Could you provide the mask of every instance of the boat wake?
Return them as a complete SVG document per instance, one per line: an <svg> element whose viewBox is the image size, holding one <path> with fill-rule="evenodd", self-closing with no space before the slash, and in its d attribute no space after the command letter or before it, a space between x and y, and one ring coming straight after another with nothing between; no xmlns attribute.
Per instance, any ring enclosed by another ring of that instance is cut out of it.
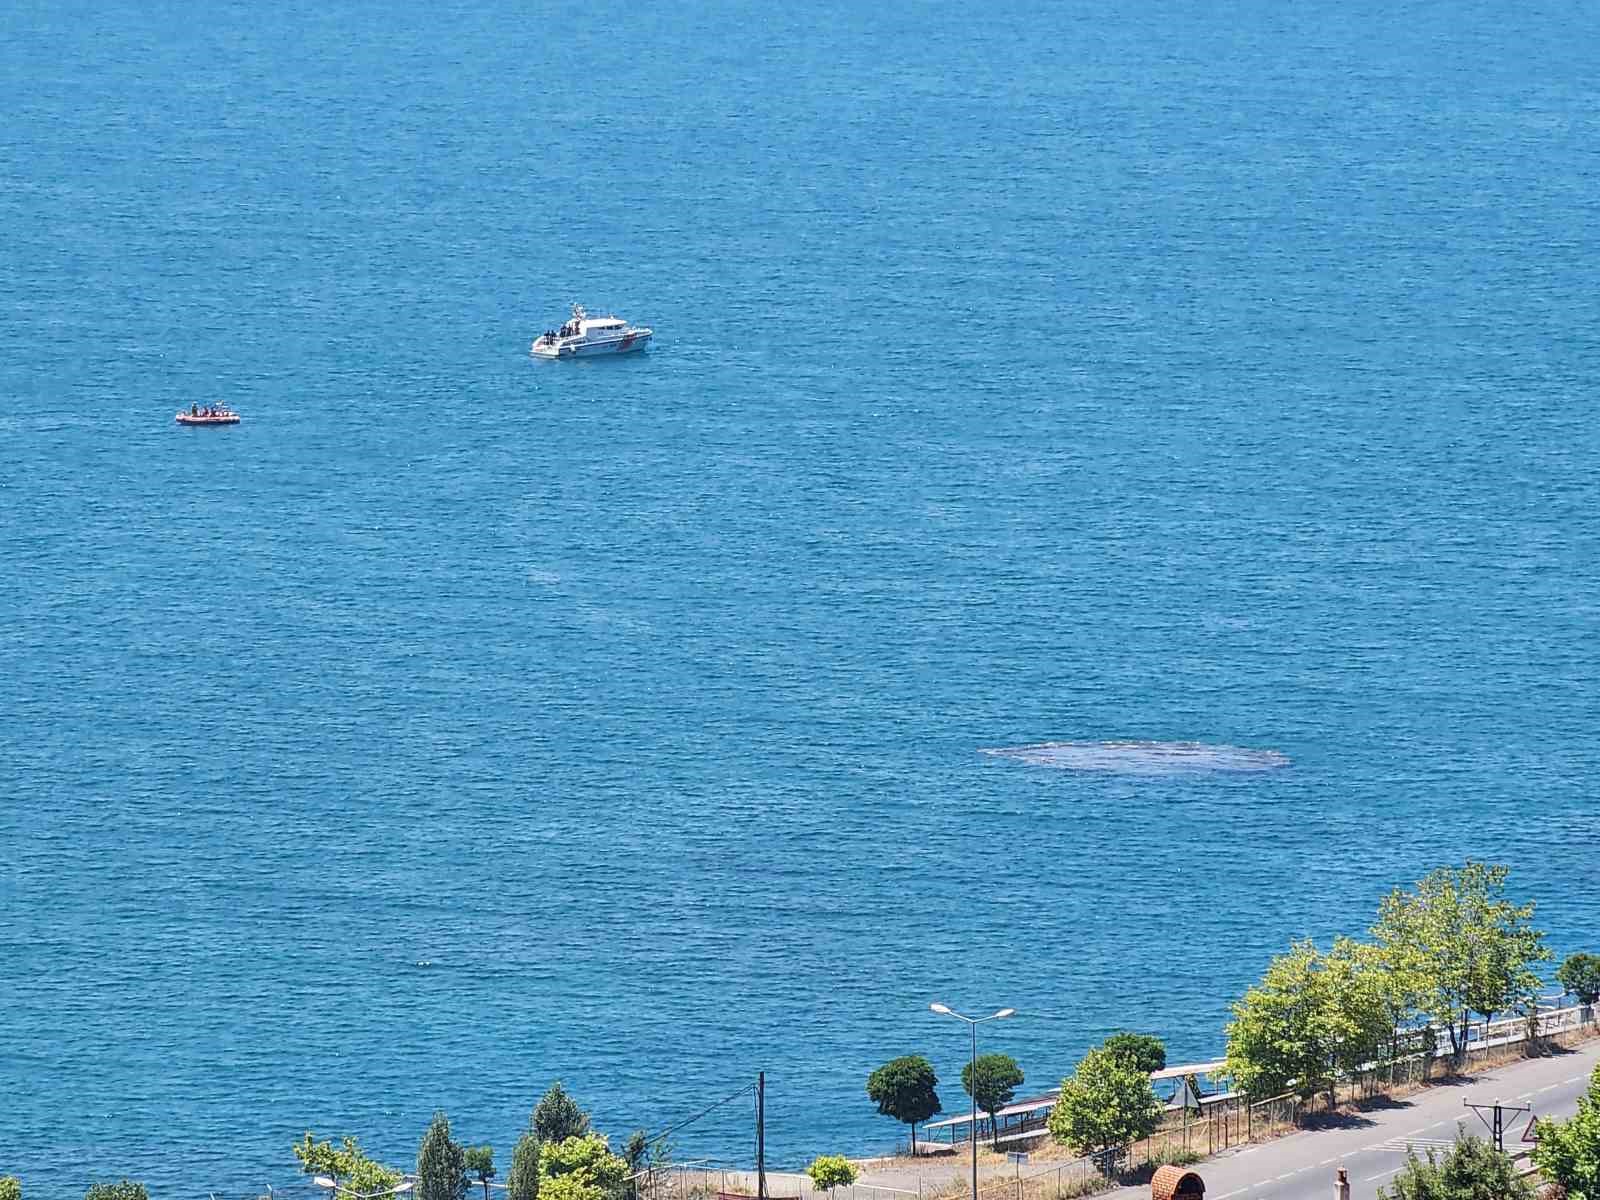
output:
<svg viewBox="0 0 1600 1200"><path fill-rule="evenodd" d="M1281 752L1193 742L1101 741L1097 742L1047 742L1022 746L980 749L981 754L1023 762L1028 765L1069 770L1129 775L1156 776L1216 773L1249 773L1279 769L1290 765L1290 758Z"/></svg>

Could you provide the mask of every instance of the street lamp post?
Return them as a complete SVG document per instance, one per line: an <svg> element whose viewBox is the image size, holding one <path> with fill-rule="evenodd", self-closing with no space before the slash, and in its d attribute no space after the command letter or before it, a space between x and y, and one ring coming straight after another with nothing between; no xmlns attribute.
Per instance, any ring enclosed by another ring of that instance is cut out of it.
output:
<svg viewBox="0 0 1600 1200"><path fill-rule="evenodd" d="M976 1025L984 1022L1008 1017L1015 1014L1014 1008L1003 1008L988 1016L979 1018L966 1017L941 1003L936 1002L929 1005L932 1012L950 1016L967 1023L971 1034L971 1067L969 1073L970 1094L972 1102L970 1127L972 1200L979 1200L977 1157L977 1108L976 1089L977 1085L976 1060Z"/></svg>
<svg viewBox="0 0 1600 1200"><path fill-rule="evenodd" d="M316 1186L327 1190L331 1200L336 1200L340 1197L347 1197L353 1200L377 1200L382 1197L399 1196L414 1190L415 1180L403 1180L392 1188L368 1193L359 1192L339 1184L336 1179L328 1176L319 1175L314 1177L313 1182Z"/></svg>

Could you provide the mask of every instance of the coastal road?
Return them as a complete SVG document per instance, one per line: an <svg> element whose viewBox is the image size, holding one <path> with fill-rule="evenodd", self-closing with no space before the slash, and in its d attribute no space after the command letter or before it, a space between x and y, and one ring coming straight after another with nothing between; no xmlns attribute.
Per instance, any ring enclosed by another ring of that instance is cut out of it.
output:
<svg viewBox="0 0 1600 1200"><path fill-rule="evenodd" d="M1298 1133L1220 1155L1194 1168L1206 1182L1206 1200L1325 1200L1332 1195L1336 1168L1346 1168L1353 1200L1368 1200L1403 1167L1408 1145L1421 1157L1429 1146L1446 1147L1454 1141L1458 1128L1487 1139L1487 1130L1465 1100L1527 1104L1540 1117L1570 1117L1600 1058L1600 1043L1591 1042L1575 1050L1481 1072L1466 1081L1431 1087L1372 1111L1351 1115L1342 1126ZM1514 1150L1528 1119L1526 1115L1507 1121L1506 1150ZM1119 1189L1107 1195L1116 1200L1150 1196L1147 1187Z"/></svg>
<svg viewBox="0 0 1600 1200"><path fill-rule="evenodd" d="M1539 1117L1570 1117L1600 1058L1600 1041L1591 1041L1576 1049L1482 1071L1463 1081L1435 1085L1366 1112L1349 1114L1337 1125L1298 1133L1219 1154L1193 1168L1206 1182L1206 1200L1329 1200L1337 1167L1346 1168L1353 1200L1369 1200L1402 1168L1409 1145L1421 1156L1429 1146L1442 1147L1454 1142L1458 1128L1487 1139L1487 1131L1473 1111L1465 1107L1465 1100L1528 1104ZM917 1190L919 1173L924 1188L935 1187L965 1172L965 1162L948 1160L936 1166L863 1173L859 1184ZM1148 1200L1148 1185L1103 1193L1110 1200ZM1506 1149L1513 1150L1529 1118L1525 1115L1507 1122ZM983 1175L1010 1174L1013 1168L985 1168Z"/></svg>

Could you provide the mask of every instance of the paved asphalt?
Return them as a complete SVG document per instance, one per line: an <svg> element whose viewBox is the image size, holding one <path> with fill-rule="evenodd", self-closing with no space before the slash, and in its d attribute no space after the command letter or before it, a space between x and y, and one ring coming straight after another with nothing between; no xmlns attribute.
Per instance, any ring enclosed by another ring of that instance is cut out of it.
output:
<svg viewBox="0 0 1600 1200"><path fill-rule="evenodd" d="M1530 1105L1538 1117L1569 1117L1600 1058L1600 1044L1591 1042L1573 1051L1484 1071L1466 1081L1427 1088L1387 1106L1351 1116L1340 1126L1298 1133L1217 1156L1194 1168L1206 1182L1206 1200L1332 1200L1336 1168L1347 1169L1352 1200L1368 1200L1402 1168L1409 1145L1421 1156L1429 1146L1444 1147L1453 1143L1459 1128L1487 1139L1487 1128L1464 1102L1468 1100ZM1506 1120L1505 1146L1509 1152L1521 1137L1529 1117L1525 1114ZM1108 1194L1112 1200L1132 1200L1149 1195L1148 1187L1120 1189Z"/></svg>

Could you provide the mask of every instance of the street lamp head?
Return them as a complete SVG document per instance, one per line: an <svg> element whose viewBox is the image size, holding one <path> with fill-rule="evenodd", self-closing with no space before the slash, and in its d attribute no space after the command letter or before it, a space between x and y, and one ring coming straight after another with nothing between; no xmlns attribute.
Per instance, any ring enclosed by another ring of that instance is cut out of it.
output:
<svg viewBox="0 0 1600 1200"><path fill-rule="evenodd" d="M1016 1010L1008 1007L1000 1010L993 1014L992 1019L1006 1018L1015 1014Z"/></svg>
<svg viewBox="0 0 1600 1200"><path fill-rule="evenodd" d="M327 1176L319 1175L314 1177L313 1182L317 1187L328 1189L332 1189L337 1186L335 1180Z"/></svg>
<svg viewBox="0 0 1600 1200"><path fill-rule="evenodd" d="M951 1009L943 1003L935 1002L930 1004L930 1010L936 1013L947 1015L953 1015Z"/></svg>
<svg viewBox="0 0 1600 1200"><path fill-rule="evenodd" d="M397 1195L407 1193L413 1190L415 1184L415 1180L405 1180L399 1184L393 1189L393 1193Z"/></svg>

